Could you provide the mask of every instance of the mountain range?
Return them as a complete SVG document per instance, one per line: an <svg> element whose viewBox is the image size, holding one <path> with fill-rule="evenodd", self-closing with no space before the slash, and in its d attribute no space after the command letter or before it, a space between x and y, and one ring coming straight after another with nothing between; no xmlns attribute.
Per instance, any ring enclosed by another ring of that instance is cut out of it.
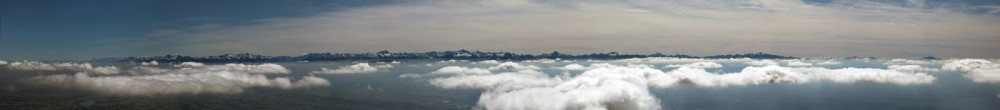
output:
<svg viewBox="0 0 1000 110"><path fill-rule="evenodd" d="M635 58L658 57L697 58L709 58L713 59L734 58L769 59L793 59L798 57L777 55L764 53L730 54L723 55L697 56L679 54L671 55L666 55L659 53L645 55L643 54L625 54L617 52L582 54L576 55L559 53L557 50L551 53L534 55L530 54L520 54L509 52L494 52L472 51L462 49L455 51L433 51L420 53L390 52L385 50L373 53L309 53L298 56L271 56L245 53L227 54L212 56L196 57L192 56L172 55L145 57L102 58L95 58L90 61L123 62L144 62L148 61L169 62L186 62L190 61L197 62L275 62L298 61L331 61L354 60L387 61L417 59L452 59L485 60L490 59L499 60L522 60L545 59L616 59Z"/></svg>

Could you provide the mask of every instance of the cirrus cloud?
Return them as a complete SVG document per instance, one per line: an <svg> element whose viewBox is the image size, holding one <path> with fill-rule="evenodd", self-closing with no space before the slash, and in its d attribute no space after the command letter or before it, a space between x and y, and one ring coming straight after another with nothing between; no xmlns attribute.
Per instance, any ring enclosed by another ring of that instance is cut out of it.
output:
<svg viewBox="0 0 1000 110"><path fill-rule="evenodd" d="M492 50L515 50L530 53L538 53L559 50L565 53L588 53L611 50L630 53L654 53L665 47L679 53L699 55L717 54L721 52L746 52L752 50L797 56L898 56L902 53L915 53L954 57L988 57L1000 55L997 51L980 50L1000 50L1000 44L996 43L1000 30L997 16L982 8L991 6L951 4L947 2L914 2L922 5L884 1L860 0L840 0L833 2L820 2L797 0L668 0L584 1L560 2L529 0L476 0L472 1L426 0L379 5L319 13L309 16L267 19L253 24L232 26L173 34L169 37L152 37L141 39L143 46L174 46L186 52L214 53L221 52L247 52L269 54L282 54L324 51L347 52L363 52L381 49L415 51L430 51L449 48L459 45L469 49ZM352 47L345 49L333 49L324 47Z"/></svg>

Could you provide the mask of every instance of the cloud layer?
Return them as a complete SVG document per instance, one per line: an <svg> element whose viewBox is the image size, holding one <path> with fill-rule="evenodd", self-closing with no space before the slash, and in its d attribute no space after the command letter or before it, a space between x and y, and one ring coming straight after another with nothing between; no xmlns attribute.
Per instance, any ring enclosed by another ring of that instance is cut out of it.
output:
<svg viewBox="0 0 1000 110"><path fill-rule="evenodd" d="M703 69L689 68L681 68L667 73L678 81L663 82L667 84L680 83L688 83L700 86L723 86L746 85L752 85L776 83L800 83L822 81L828 81L842 83L869 82L880 83L886 83L903 85L920 84L928 84L935 80L934 77L925 73L908 73L890 70L867 68L849 68L837 69L815 68L794 68L775 66L767 66L763 67L748 67L737 73L724 73L720 74L707 72ZM672 86L670 85L661 85L664 86Z"/></svg>
<svg viewBox="0 0 1000 110"><path fill-rule="evenodd" d="M554 110L569 109L594 110L598 109L617 110L655 110L660 109L659 100L650 94L647 87L647 83L641 74L631 73L610 74L592 70L570 79L554 85L541 86L553 83L546 83L533 87L525 87L521 89L506 91L502 90L495 90L483 93L480 97L478 104L487 109L550 109ZM521 81L516 84L518 85L524 84L523 79L513 81Z"/></svg>
<svg viewBox="0 0 1000 110"><path fill-rule="evenodd" d="M940 71L937 69L924 67L920 65L889 65L887 68L890 70L892 70L904 72L931 72Z"/></svg>
<svg viewBox="0 0 1000 110"><path fill-rule="evenodd" d="M794 60L787 62L787 64L785 65L791 66L802 67L813 66L813 64L812 63L808 63L800 60Z"/></svg>
<svg viewBox="0 0 1000 110"><path fill-rule="evenodd" d="M219 93L243 93L247 88L254 87L271 87L284 89L301 88L307 88L315 86L328 86L329 82L324 79L312 76L307 76L294 82L287 77L268 78L263 75L257 75L237 72L221 71L215 71L211 72L204 72L192 74L169 74L155 75L133 76L91 76L83 73L79 73L74 75L55 75L31 78L29 81L39 84L50 85L58 87L68 87L81 89L113 95L155 95L178 94Z"/></svg>
<svg viewBox="0 0 1000 110"><path fill-rule="evenodd" d="M467 75L472 74L470 75L483 74L491 74L492 72L488 71L490 70L479 68L474 68L455 66L448 66L439 69L433 72L430 73L432 74L455 75Z"/></svg>
<svg viewBox="0 0 1000 110"><path fill-rule="evenodd" d="M22 79L27 83L79 89L101 93L115 95L157 95L180 94L219 93L243 93L247 88L258 87L262 87L286 89L303 88L308 88L320 86L328 86L330 83L325 79L313 76L307 76L294 80L288 77L281 77L269 78L262 74L287 74L291 72L280 65L267 63L258 65L236 64L191 66L190 65L195 63L189 63L181 68L163 68L143 66L138 66L128 70L129 75L110 75L94 76L90 73L103 70L100 68L96 68L91 71L79 71L75 74L62 74L32 77L33 78Z"/></svg>
<svg viewBox="0 0 1000 110"><path fill-rule="evenodd" d="M10 63L6 65L0 65L7 68L12 70L31 71L68 71L83 72L102 75L119 74L120 72L119 68L115 66L103 66L95 67L88 63L47 63L35 61L15 61ZM1 63L7 63L6 61Z"/></svg>
<svg viewBox="0 0 1000 110"><path fill-rule="evenodd" d="M527 69L530 70L534 70L541 69L540 67L532 65L522 65L518 63L510 62L503 62L505 63L501 63L495 66L490 67L487 69L492 70L523 70Z"/></svg>
<svg viewBox="0 0 1000 110"><path fill-rule="evenodd" d="M187 68L196 67L200 67L205 66L205 64L196 62L183 62L174 66L177 67L183 67Z"/></svg>
<svg viewBox="0 0 1000 110"><path fill-rule="evenodd" d="M367 63L360 63L352 65L340 67L336 69L321 68L321 70L319 71L314 71L310 73L334 74L347 74L366 73L371 73L383 71L388 71L388 68L394 67L390 64L374 66L370 65Z"/></svg>
<svg viewBox="0 0 1000 110"><path fill-rule="evenodd" d="M668 65L664 67L675 68L683 67L698 68L707 68L705 69L712 68L722 68L722 65L718 63L712 62L698 62L694 63L681 65Z"/></svg>
<svg viewBox="0 0 1000 110"><path fill-rule="evenodd" d="M271 63L267 63L255 65L249 64L237 64L233 63L220 65L212 65L204 66L206 65L196 66L201 63L197 63L191 62L193 63L175 65L175 67L181 67L177 69L167 69L155 67L138 66L131 69L127 70L128 73L133 74L163 74L180 73L191 74L204 72L209 71L225 71L238 72L252 74L288 74L292 72L281 65Z"/></svg>
<svg viewBox="0 0 1000 110"><path fill-rule="evenodd" d="M1000 83L1000 64L988 60L982 59L958 59L956 60L952 60L942 66L942 70L951 71L965 72L964 76L969 79L975 82L984 83Z"/></svg>
<svg viewBox="0 0 1000 110"><path fill-rule="evenodd" d="M659 101L649 93L649 88L670 88L678 86L719 87L783 83L794 84L813 82L857 83L880 83L902 85L931 84L935 78L929 74L917 71L911 71L905 72L885 69L867 68L851 68L831 69L815 67L785 67L774 65L755 67L746 67L742 71L731 73L716 73L708 72L704 69L721 67L719 63L709 62L697 62L683 65L671 65L677 69L665 72L648 65L639 64L617 65L606 63L597 63L586 66L578 64L571 64L551 69L572 70L586 70L581 73L574 75L567 73L560 75L551 76L532 68L487 69L472 67L448 66L427 74L419 75L431 78L427 81L433 85L448 89L481 89L486 90L480 97L478 105L486 109L661 109ZM406 74L400 76L406 78L425 78L423 77L411 77L419 74ZM510 67L515 64L499 64L492 67ZM514 71L494 73L495 70Z"/></svg>

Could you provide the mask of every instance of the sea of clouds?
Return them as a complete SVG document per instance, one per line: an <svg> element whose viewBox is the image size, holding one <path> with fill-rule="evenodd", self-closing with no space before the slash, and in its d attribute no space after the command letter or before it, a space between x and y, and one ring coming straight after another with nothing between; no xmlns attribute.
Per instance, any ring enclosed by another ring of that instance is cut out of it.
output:
<svg viewBox="0 0 1000 110"><path fill-rule="evenodd" d="M650 89L669 89L680 86L711 87L746 86L769 84L798 84L814 82L828 82L842 84L864 83L897 85L901 86L914 85L924 85L933 83L937 79L933 74L952 74L939 71L956 71L974 82L981 83L1000 83L1000 65L993 61L985 59L914 60L900 59L800 59L778 60L734 59L696 59L674 58L637 58L605 61L592 61L532 60L517 62L480 61L480 64L492 64L492 66L445 66L431 72L402 74L399 78L411 78L426 79L429 84L446 89L477 89L484 90L478 101L479 107L486 109L662 109L657 98L650 93ZM882 64L882 67L854 67L830 68L825 66L846 65L843 61ZM722 63L738 63L748 65L735 72L709 71L724 67ZM542 70L557 70L563 73L546 73ZM535 65L558 65L546 67ZM552 64L560 61L563 64ZM658 67L654 64L664 64Z"/></svg>
<svg viewBox="0 0 1000 110"><path fill-rule="evenodd" d="M22 61L0 61L0 69L20 71L45 71L68 72L73 74L48 74L22 79L26 83L78 89L117 95L190 94L205 93L241 93L250 88L304 89L329 86L330 82L326 79L311 74L335 77L342 75L373 74L401 74L397 77L421 80L433 86L445 89L474 89L483 90L478 100L478 107L486 109L662 109L659 100L651 94L650 89L670 89L680 87L701 87L712 88L774 84L799 84L821 82L837 84L880 84L906 86L932 84L937 79L934 74L959 74L974 83L995 84L1000 83L1000 59L956 59L934 60L884 59L696 59L680 58L636 58L615 60L572 60L550 59L518 61L487 60L483 61L449 60L424 64L406 64L420 68L437 68L430 71L402 74L389 72L399 62L387 63L355 63L333 68L319 68L306 76L295 78L287 76L293 72L281 65L271 63L255 64L206 64L194 62L168 63L145 62L136 64L127 69L115 66L95 66L89 63ZM877 65L875 66L853 66L859 63ZM736 68L736 71L720 71L725 68Z"/></svg>
<svg viewBox="0 0 1000 110"><path fill-rule="evenodd" d="M298 78L284 77L286 76L269 77L265 74L290 74L291 71L280 65L270 63L258 64L239 64L235 63L215 65L210 65L194 62L185 62L170 66L161 66L156 62L143 62L129 69L123 70L115 66L105 66L95 67L88 63L48 63L33 61L14 61L0 65L5 69L21 71L47 71L70 72L74 74L56 74L39 76L23 79L26 83L86 90L101 93L115 95L151 95L174 94L221 93L241 93L246 89L255 87L264 88L292 89L325 86L330 84L328 80L313 76L306 76Z"/></svg>

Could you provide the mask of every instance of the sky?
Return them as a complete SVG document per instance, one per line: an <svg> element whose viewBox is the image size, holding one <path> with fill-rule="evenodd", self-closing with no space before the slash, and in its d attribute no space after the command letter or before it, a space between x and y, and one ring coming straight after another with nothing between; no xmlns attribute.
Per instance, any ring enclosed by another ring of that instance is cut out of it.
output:
<svg viewBox="0 0 1000 110"><path fill-rule="evenodd" d="M537 54L557 51L570 54L616 52L645 54L654 53L702 55L759 52L805 57L827 57L860 56L912 58L924 56L996 58L1000 53L1000 1L990 0L710 0L624 0L616 1L594 0L409 0L405 1L385 0L217 0L114 0L92 1L56 0L0 0L0 59L11 60L30 59L84 59L108 57L176 55L202 56L229 53L252 53L268 55L298 55L311 52L372 52L383 50L398 52L419 52L463 49Z"/></svg>

